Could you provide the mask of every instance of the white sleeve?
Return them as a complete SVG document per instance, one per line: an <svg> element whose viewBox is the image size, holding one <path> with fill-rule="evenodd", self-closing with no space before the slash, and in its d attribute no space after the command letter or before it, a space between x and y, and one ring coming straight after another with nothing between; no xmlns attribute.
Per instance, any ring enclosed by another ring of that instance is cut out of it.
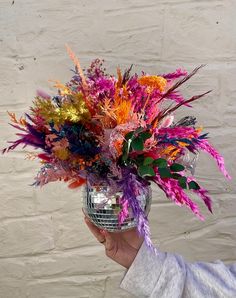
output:
<svg viewBox="0 0 236 298"><path fill-rule="evenodd" d="M236 298L236 263L230 266L226 266L220 260L213 263L196 262L191 264L184 261L182 257L174 254L158 252L156 254L152 252L143 244L131 266L125 275L121 283L121 288L133 294L138 297L156 297L177 298L181 297L196 298Z"/></svg>

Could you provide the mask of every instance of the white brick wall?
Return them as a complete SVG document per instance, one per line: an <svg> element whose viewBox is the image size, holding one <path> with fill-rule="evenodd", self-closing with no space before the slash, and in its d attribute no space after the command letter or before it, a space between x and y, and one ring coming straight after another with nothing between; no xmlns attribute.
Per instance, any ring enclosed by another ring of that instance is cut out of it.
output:
<svg viewBox="0 0 236 298"><path fill-rule="evenodd" d="M58 79L65 82L70 76L69 69L72 65L63 46L67 42L80 57L83 67L94 57L105 58L108 71L114 72L117 64L123 67L134 63L136 72L143 69L151 73L170 71L181 66L189 70L202 63L209 64L189 84L185 90L186 96L211 89L215 89L212 94L195 104L194 112L200 121L211 134L211 141L225 157L227 166L234 179L236 175L235 164L236 87L235 83L236 71L236 0L120 0L83 1L73 0L40 0L0 0L0 80L1 86L0 109L0 147L3 148L14 132L7 123L6 110L15 111L20 115L30 104L37 87L53 91L46 80L51 79ZM24 155L20 150L5 156L0 156L0 184L1 188L0 205L0 298L26 298L129 297L118 286L124 270L104 257L103 250L88 232L84 224L81 212L80 191L69 191L64 184L52 184L41 190L29 186L38 167L37 163L24 160ZM228 183L217 170L214 162L201 154L197 175L202 183L211 191L214 203L214 216L204 211L207 220L202 223L193 217L188 210L175 206L166 199L159 190L155 189L154 200L150 217L153 239L160 249L183 254L188 260L211 260L220 259L227 262L236 261L236 200L235 195L236 191L235 180Z"/></svg>

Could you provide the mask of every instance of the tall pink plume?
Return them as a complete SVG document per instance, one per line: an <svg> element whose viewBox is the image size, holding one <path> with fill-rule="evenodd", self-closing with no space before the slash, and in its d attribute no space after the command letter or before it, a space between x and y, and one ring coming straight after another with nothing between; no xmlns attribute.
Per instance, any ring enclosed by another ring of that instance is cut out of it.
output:
<svg viewBox="0 0 236 298"><path fill-rule="evenodd" d="M167 128L169 127L161 128L158 131L158 133L161 135L165 135L167 134L169 138L187 138L185 137L191 134L193 135L195 134L197 138L198 135L193 127L181 126L182 127L176 126L178 127L173 127Z"/></svg>
<svg viewBox="0 0 236 298"><path fill-rule="evenodd" d="M212 208L212 201L209 195L208 196L208 191L205 189L201 188L197 190L193 190L204 202L210 212L213 213Z"/></svg>
<svg viewBox="0 0 236 298"><path fill-rule="evenodd" d="M154 180L166 194L168 198L172 199L177 205L186 205L200 220L204 220L204 218L200 212L200 211L198 207L187 195L182 188L178 185L178 181L174 179L163 179L157 174L154 179Z"/></svg>
<svg viewBox="0 0 236 298"><path fill-rule="evenodd" d="M185 100L185 99L178 91L174 91L172 92L169 94L168 94L167 98L172 100L178 103L184 102ZM192 107L190 104L186 103L184 103L185 106Z"/></svg>
<svg viewBox="0 0 236 298"><path fill-rule="evenodd" d="M199 188L201 189L193 190L194 194L195 193L201 198L207 207L210 212L212 213L212 201L209 195L208 196L208 191L205 189L201 187ZM190 176L187 178L187 182L193 181L197 180L194 178L196 177Z"/></svg>
<svg viewBox="0 0 236 298"><path fill-rule="evenodd" d="M216 161L219 168L226 178L231 179L231 177L228 173L225 167L224 159L217 151L213 146L209 144L209 142L205 139L204 139L197 143L197 147L206 152L210 154Z"/></svg>
<svg viewBox="0 0 236 298"><path fill-rule="evenodd" d="M186 76L188 74L187 71L184 70L180 68L178 69L176 69L176 71L171 73L160 75L163 76L165 79L169 80L173 80L179 78L183 76Z"/></svg>

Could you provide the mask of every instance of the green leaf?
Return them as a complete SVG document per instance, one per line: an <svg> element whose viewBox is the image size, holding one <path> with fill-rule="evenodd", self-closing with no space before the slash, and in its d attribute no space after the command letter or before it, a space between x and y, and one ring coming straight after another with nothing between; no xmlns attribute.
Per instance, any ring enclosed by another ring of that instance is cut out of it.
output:
<svg viewBox="0 0 236 298"><path fill-rule="evenodd" d="M128 139L132 139L134 135L134 131L132 131L128 132L125 136L125 139L128 140Z"/></svg>
<svg viewBox="0 0 236 298"><path fill-rule="evenodd" d="M125 142L124 141L122 149L123 153L127 152L128 148L128 144L129 143Z"/></svg>
<svg viewBox="0 0 236 298"><path fill-rule="evenodd" d="M175 172L179 172L184 170L186 168L182 165L177 163L173 163L170 167L171 171Z"/></svg>
<svg viewBox="0 0 236 298"><path fill-rule="evenodd" d="M143 165L149 165L153 163L154 159L151 157L146 157L144 160Z"/></svg>
<svg viewBox="0 0 236 298"><path fill-rule="evenodd" d="M186 189L187 187L187 178L183 176L179 178L178 181L179 184L181 188Z"/></svg>
<svg viewBox="0 0 236 298"><path fill-rule="evenodd" d="M154 172L153 168L147 165L141 165L138 169L138 171L139 175L143 177L144 176L155 176L155 172Z"/></svg>
<svg viewBox="0 0 236 298"><path fill-rule="evenodd" d="M172 173L171 176L171 178L178 180L181 176L182 177L181 175L176 173Z"/></svg>
<svg viewBox="0 0 236 298"><path fill-rule="evenodd" d="M153 162L154 165L158 166L158 168L166 168L168 165L166 160L162 158L157 158L159 159L155 159Z"/></svg>
<svg viewBox="0 0 236 298"><path fill-rule="evenodd" d="M126 164L128 157L128 155L127 154L123 154L121 158L122 162L124 162Z"/></svg>
<svg viewBox="0 0 236 298"><path fill-rule="evenodd" d="M124 142L122 149L122 161L125 161L128 157L128 143L126 142Z"/></svg>
<svg viewBox="0 0 236 298"><path fill-rule="evenodd" d="M144 148L143 140L141 138L137 137L131 142L131 146L133 150L138 151L142 151Z"/></svg>
<svg viewBox="0 0 236 298"><path fill-rule="evenodd" d="M169 169L167 168L158 168L158 172L159 172L161 178L171 178L171 173Z"/></svg>
<svg viewBox="0 0 236 298"><path fill-rule="evenodd" d="M145 158L143 154L141 154L137 156L134 160L137 165L143 165L144 159Z"/></svg>
<svg viewBox="0 0 236 298"><path fill-rule="evenodd" d="M144 142L152 136L152 134L150 132L146 131L139 133L139 136Z"/></svg>
<svg viewBox="0 0 236 298"><path fill-rule="evenodd" d="M193 189L196 190L200 189L200 187L198 183L194 181L191 181L188 183L189 189Z"/></svg>

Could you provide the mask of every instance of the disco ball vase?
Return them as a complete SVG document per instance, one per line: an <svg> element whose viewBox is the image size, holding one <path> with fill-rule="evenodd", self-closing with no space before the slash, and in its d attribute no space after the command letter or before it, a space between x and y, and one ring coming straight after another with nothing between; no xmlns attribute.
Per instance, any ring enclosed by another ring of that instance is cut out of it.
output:
<svg viewBox="0 0 236 298"><path fill-rule="evenodd" d="M119 232L128 230L137 226L137 221L134 217L131 208L128 209L129 215L122 224L119 225L118 218L119 213L121 209L120 200L122 196L122 192L121 191L111 194L109 191L109 186L105 185L101 185L91 186L87 184L84 188L83 195L83 209L86 215L95 225L101 229L106 230L110 232ZM149 212L151 204L151 189L149 186L148 190L147 195L140 195L136 197L139 202L141 207L147 216Z"/></svg>

